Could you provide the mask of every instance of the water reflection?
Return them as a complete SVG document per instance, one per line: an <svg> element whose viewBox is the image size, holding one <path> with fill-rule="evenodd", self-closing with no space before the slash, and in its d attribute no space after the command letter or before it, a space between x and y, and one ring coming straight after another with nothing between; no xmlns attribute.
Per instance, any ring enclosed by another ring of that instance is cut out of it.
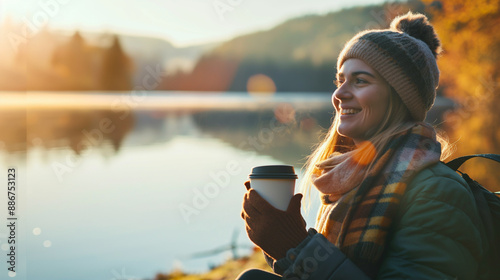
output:
<svg viewBox="0 0 500 280"><path fill-rule="evenodd" d="M195 122L203 132L221 140L240 150L256 152L260 154L268 155L280 161L295 165L299 167L304 163L304 158L310 153L310 149L318 140L320 135L328 126L332 113L327 109L313 112L304 110L298 111L290 110L287 117L283 117L281 110L283 110L282 106L289 108L294 108L289 104L278 104L275 109L270 111L250 112L209 112L197 113L193 115Z"/></svg>
<svg viewBox="0 0 500 280"><path fill-rule="evenodd" d="M309 153L311 145L317 142L319 133L328 127L332 114L327 95L315 95L275 96L264 98L245 95L206 95L186 94L182 97L174 94L165 95L153 94L135 104L128 103L122 100L134 100L132 95L86 94L69 94L64 97L59 94L27 93L26 103L21 102L18 96L12 95L3 106L9 110L0 110L0 129L10 132L0 135L0 148L8 152L25 152L35 147L46 149L69 148L78 155L91 148L102 148L110 145L116 153L123 145L140 146L161 142L167 142L179 135L199 136L206 135L220 139L238 149L268 155L282 161L300 165L299 160ZM207 102L216 108L207 109Z"/></svg>
<svg viewBox="0 0 500 280"><path fill-rule="evenodd" d="M115 151L119 150L126 135L131 132L134 125L134 119L132 114L121 111L117 112L109 110L66 110L60 109L54 110L50 110L24 109L26 110L14 110L0 111L0 127L3 131L7 131L10 133L1 133L0 138L3 149L9 152L23 152L28 150L33 147L41 147L45 149L50 149L64 147L68 147L77 154L81 154L83 151L92 147L101 147L104 145L111 145Z"/></svg>

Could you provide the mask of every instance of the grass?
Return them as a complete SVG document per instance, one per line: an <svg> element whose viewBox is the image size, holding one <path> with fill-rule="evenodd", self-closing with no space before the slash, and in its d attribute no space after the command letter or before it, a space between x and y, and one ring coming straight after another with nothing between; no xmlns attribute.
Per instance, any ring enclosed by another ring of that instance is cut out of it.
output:
<svg viewBox="0 0 500 280"><path fill-rule="evenodd" d="M200 274L186 274L181 271L173 271L168 274L157 274L155 280L234 280L242 272L247 269L254 268L262 269L268 271L272 271L265 261L262 251L259 249L255 249L251 255L234 260L229 260L223 264L214 268L206 273Z"/></svg>

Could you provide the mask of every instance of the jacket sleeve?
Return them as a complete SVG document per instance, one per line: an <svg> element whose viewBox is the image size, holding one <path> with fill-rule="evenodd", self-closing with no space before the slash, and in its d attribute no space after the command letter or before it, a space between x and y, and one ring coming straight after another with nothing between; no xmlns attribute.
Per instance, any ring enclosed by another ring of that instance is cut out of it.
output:
<svg viewBox="0 0 500 280"><path fill-rule="evenodd" d="M283 276L283 279L319 279L330 280L356 279L360 280L369 279L364 273L341 252L336 246L331 243L322 235L311 228L308 232L308 237L295 248L290 249L287 253L285 258L275 261L273 265L273 270Z"/></svg>
<svg viewBox="0 0 500 280"><path fill-rule="evenodd" d="M399 215L399 221L395 221L394 228L391 232L390 240L377 279L477 279L478 269L482 254L482 241L481 226L476 222L479 218L473 198L463 180L454 172L443 177L443 172L433 173L431 169L420 174L411 181L402 200Z"/></svg>

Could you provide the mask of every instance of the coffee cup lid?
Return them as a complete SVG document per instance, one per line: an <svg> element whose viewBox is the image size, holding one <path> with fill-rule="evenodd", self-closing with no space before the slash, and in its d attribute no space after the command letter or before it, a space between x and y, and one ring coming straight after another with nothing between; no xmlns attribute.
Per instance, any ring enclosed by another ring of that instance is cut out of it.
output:
<svg viewBox="0 0 500 280"><path fill-rule="evenodd" d="M299 177L295 173L293 166L289 165L267 165L265 166L259 166L252 168L252 172L249 176L250 179L296 179Z"/></svg>

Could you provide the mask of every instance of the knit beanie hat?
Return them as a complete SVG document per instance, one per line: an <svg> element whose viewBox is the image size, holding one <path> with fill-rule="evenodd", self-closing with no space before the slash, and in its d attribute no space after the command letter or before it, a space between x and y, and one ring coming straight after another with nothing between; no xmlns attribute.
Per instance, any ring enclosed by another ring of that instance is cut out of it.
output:
<svg viewBox="0 0 500 280"><path fill-rule="evenodd" d="M339 56L337 63L338 71L348 58L357 58L362 60L374 69L393 87L409 110L413 119L417 121L424 121L427 112L433 105L439 80L439 72L436 61L437 56L441 49L439 40L432 26L424 15L410 13L397 17L392 22L389 29L379 30L369 30L358 33L346 44Z"/></svg>

